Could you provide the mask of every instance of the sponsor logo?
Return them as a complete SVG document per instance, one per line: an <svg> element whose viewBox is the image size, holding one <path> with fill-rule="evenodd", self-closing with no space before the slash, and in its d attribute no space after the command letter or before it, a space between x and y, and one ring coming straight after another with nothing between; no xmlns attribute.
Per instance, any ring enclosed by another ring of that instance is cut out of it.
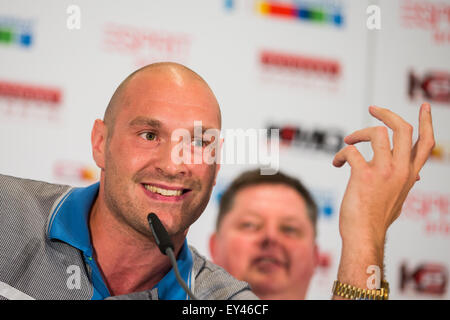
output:
<svg viewBox="0 0 450 320"><path fill-rule="evenodd" d="M314 199L317 205L318 209L319 218L321 217L328 218L332 217L336 211L334 203L335 203L335 198L334 193L332 190L324 189L312 189L311 192Z"/></svg>
<svg viewBox="0 0 450 320"><path fill-rule="evenodd" d="M177 32L173 32L143 28L132 26L121 25L113 23L109 23L103 27L103 46L105 51L111 52L127 56L131 56L135 66L140 67L152 63L160 61L170 61L187 64L189 60L192 40L188 34Z"/></svg>
<svg viewBox="0 0 450 320"><path fill-rule="evenodd" d="M61 98L61 94L60 90L48 88L40 86L23 85L23 84L1 81L0 82L0 97L5 98L9 98L26 100L33 101L51 103L56 104L60 102Z"/></svg>
<svg viewBox="0 0 450 320"><path fill-rule="evenodd" d="M316 267L314 271L314 276L312 282L314 287L321 292L328 291L335 275L334 267L335 261L333 254L332 255L333 250L328 249L323 249L322 245L319 245L321 249L319 251L318 255L318 259ZM320 299L320 297L315 297L312 299Z"/></svg>
<svg viewBox="0 0 450 320"><path fill-rule="evenodd" d="M53 173L54 177L60 181L70 182L77 183L91 183L99 180L99 173L98 169L92 166L87 165L83 163L71 160L60 160L55 162L53 168Z"/></svg>
<svg viewBox="0 0 450 320"><path fill-rule="evenodd" d="M289 53L272 50L262 50L259 55L260 74L261 80L263 84L277 84L286 87L302 87L309 90L315 89L322 94L324 90L331 92L337 91L340 77L342 73L342 68L340 64L337 60L333 59Z"/></svg>
<svg viewBox="0 0 450 320"><path fill-rule="evenodd" d="M296 1L291 2L269 1L257 1L255 6L257 14L266 17L282 18L295 21L305 22L326 25L331 25L335 27L342 27L344 24L344 19L341 6L337 4L337 1L314 1L316 2Z"/></svg>
<svg viewBox="0 0 450 320"><path fill-rule="evenodd" d="M338 129L324 128L311 129L297 126L292 126L286 125L282 126L276 125L271 125L268 129L278 129L279 133L280 149L285 148L294 148L303 149L331 154L334 154L342 148L344 144L343 140L345 136L344 132Z"/></svg>
<svg viewBox="0 0 450 320"><path fill-rule="evenodd" d="M337 61L312 57L284 53L266 50L263 50L260 55L260 63L264 66L273 67L281 69L308 73L325 76L335 77L340 74L340 65Z"/></svg>
<svg viewBox="0 0 450 320"><path fill-rule="evenodd" d="M437 44L450 44L450 4L442 2L444 1L434 3L429 1L421 0L403 0L400 5L400 20L403 27L409 30L420 29L430 32L432 40Z"/></svg>
<svg viewBox="0 0 450 320"><path fill-rule="evenodd" d="M317 267L318 267L320 271L328 271L330 268L332 264L332 256L330 252L325 251L323 252L319 252L318 261Z"/></svg>
<svg viewBox="0 0 450 320"><path fill-rule="evenodd" d="M55 111L59 110L62 98L62 93L60 89L36 85L31 85L0 80L0 112L7 116L13 116L17 115L23 117L29 117L38 118L43 116L52 119L55 115Z"/></svg>
<svg viewBox="0 0 450 320"><path fill-rule="evenodd" d="M431 101L446 104L450 104L450 73L444 72L430 72L426 73L421 77L411 71L408 78L408 94L410 99L414 99L421 100L425 99Z"/></svg>
<svg viewBox="0 0 450 320"><path fill-rule="evenodd" d="M223 3L224 7L227 11L231 11L234 8L235 4L234 5L235 0L223 0Z"/></svg>
<svg viewBox="0 0 450 320"><path fill-rule="evenodd" d="M427 192L415 190L411 190L403 206L401 218L404 219L413 220L422 225L425 234L430 235L436 235L438 234L446 236L450 236L450 193L441 193L429 191Z"/></svg>
<svg viewBox="0 0 450 320"><path fill-rule="evenodd" d="M446 267L442 264L426 263L421 264L415 268L409 269L404 262L400 267L400 290L403 292L409 292L432 295L445 295L448 281L448 272Z"/></svg>
<svg viewBox="0 0 450 320"><path fill-rule="evenodd" d="M25 19L21 19L13 17L4 16L0 16L0 45L13 46L18 46L24 48L28 48L32 46L34 41L33 28L33 21Z"/></svg>
<svg viewBox="0 0 450 320"><path fill-rule="evenodd" d="M431 153L430 158L430 160L435 161L450 162L450 142L437 142Z"/></svg>

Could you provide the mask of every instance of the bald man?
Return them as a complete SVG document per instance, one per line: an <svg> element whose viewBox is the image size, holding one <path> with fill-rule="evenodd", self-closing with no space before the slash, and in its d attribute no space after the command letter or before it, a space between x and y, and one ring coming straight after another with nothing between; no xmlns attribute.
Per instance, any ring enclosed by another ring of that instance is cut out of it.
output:
<svg viewBox="0 0 450 320"><path fill-rule="evenodd" d="M219 144L218 135L210 139L196 135L196 123L201 123L201 132L220 131L221 117L218 102L206 82L190 69L175 63L160 63L147 66L133 73L120 84L109 103L103 120L95 120L92 132L93 159L101 170L100 182L86 188L75 188L0 175L0 296L9 299L102 299L114 297L118 299L188 299L187 294L178 283L168 258L160 253L146 218L151 211L157 214L171 237L181 277L199 299L256 299L247 283L238 281L197 253L186 241L187 230L199 217L208 203L220 166L214 158L218 153L211 152L199 163L190 159ZM365 271L369 265L383 266L384 237L388 227L398 215L407 194L430 152L434 141L429 107L426 103L421 109L419 142L411 147L411 126L387 109L371 108L370 113L394 130L394 148L391 153L386 127L362 129L345 139L351 145L336 154L334 165L341 166L347 161L352 167L352 174L341 207L340 228L343 245L338 280L366 290L368 276ZM352 145L361 141L372 141L375 157L367 163ZM178 139L174 132L188 132L189 140ZM341 295L335 291L335 298Z"/></svg>
<svg viewBox="0 0 450 320"><path fill-rule="evenodd" d="M221 130L221 116L217 100L205 81L190 69L174 63L159 63L142 68L125 79L116 90L105 112L104 121L96 119L92 132L92 147L94 160L101 170L100 182L86 188L74 188L1 176L0 209L0 295L7 298L60 299L99 299L133 293L135 299L187 299L186 293L177 282L168 258L160 253L146 218L150 212L156 212L172 239L181 276L199 299L255 299L246 283L237 281L221 269L206 260L187 244L186 235L189 227L200 215L208 203L218 170L219 164L175 164L172 160L172 151L179 141L171 139L173 131L182 128L194 134L194 121L201 120L203 128ZM187 152L195 153L202 150L204 141L189 141Z"/></svg>

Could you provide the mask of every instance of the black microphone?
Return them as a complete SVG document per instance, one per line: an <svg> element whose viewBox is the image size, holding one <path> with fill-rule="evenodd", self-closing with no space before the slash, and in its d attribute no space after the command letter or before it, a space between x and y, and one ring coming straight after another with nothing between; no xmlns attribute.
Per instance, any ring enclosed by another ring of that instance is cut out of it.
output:
<svg viewBox="0 0 450 320"><path fill-rule="evenodd" d="M174 246L172 242L168 233L159 219L155 213L150 213L147 217L149 224L156 242L162 254L167 255L169 258L174 270L175 274L177 280L181 286L186 292L192 300L198 300L196 296L192 292L180 275L177 263L175 258L174 251Z"/></svg>

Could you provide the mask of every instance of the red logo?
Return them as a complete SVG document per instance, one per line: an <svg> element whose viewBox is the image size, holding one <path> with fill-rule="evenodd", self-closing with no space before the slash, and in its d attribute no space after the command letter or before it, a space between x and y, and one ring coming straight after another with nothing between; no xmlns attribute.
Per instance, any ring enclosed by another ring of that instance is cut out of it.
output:
<svg viewBox="0 0 450 320"><path fill-rule="evenodd" d="M321 269L322 270L326 270L330 269L332 262L332 258L330 253L328 252L320 252L318 258L318 262L317 267Z"/></svg>
<svg viewBox="0 0 450 320"><path fill-rule="evenodd" d="M450 73L442 72L430 72L426 73L422 78L418 76L412 72L409 73L408 90L408 94L411 100L417 97L421 100L425 99L428 100L446 104L450 104Z"/></svg>
<svg viewBox="0 0 450 320"><path fill-rule="evenodd" d="M61 99L61 94L60 90L48 88L40 86L23 85L23 84L1 81L0 82L0 97L4 98L21 99L25 101L46 102L55 105L59 103Z"/></svg>
<svg viewBox="0 0 450 320"><path fill-rule="evenodd" d="M424 230L426 234L442 234L447 236L450 235L450 194L440 194L436 192L425 192L414 190L412 190L406 199L402 211L401 219L408 219L416 221L423 224Z"/></svg>
<svg viewBox="0 0 450 320"><path fill-rule="evenodd" d="M422 29L431 32L434 42L438 44L450 44L450 4L442 2L437 3L433 3L429 1L419 0L403 0L400 9L400 18L403 26L408 29Z"/></svg>
<svg viewBox="0 0 450 320"><path fill-rule="evenodd" d="M411 291L422 294L439 295L443 295L445 294L448 281L448 272L444 265L427 263L420 265L414 269L409 270L404 262L400 268L400 291Z"/></svg>
<svg viewBox="0 0 450 320"><path fill-rule="evenodd" d="M104 37L103 41L104 49L108 51L124 55L131 56L134 60L135 66L140 67L154 62L163 61L169 61L178 62L184 64L188 64L192 40L188 34L177 32L172 32L157 30L150 30L131 26L127 26L110 23L104 27Z"/></svg>
<svg viewBox="0 0 450 320"><path fill-rule="evenodd" d="M24 84L5 81L0 81L0 111L9 116L17 114L23 117L39 117L39 115L46 115L50 118L54 115L54 111L59 108L62 98L62 94L60 89L41 86Z"/></svg>
<svg viewBox="0 0 450 320"><path fill-rule="evenodd" d="M337 61L318 58L275 52L266 50L261 52L260 57L260 61L262 65L276 67L276 68L294 71L305 72L313 74L335 77L339 75L341 70L340 65Z"/></svg>
<svg viewBox="0 0 450 320"><path fill-rule="evenodd" d="M260 52L259 59L261 82L265 85L275 84L286 88L293 87L293 89L304 88L308 93L316 91L318 93L323 94L324 91L335 93L339 88L339 80L342 73L342 69L340 63L333 59L323 58L275 51L273 50L264 50Z"/></svg>
<svg viewBox="0 0 450 320"><path fill-rule="evenodd" d="M315 286L321 290L329 290L330 282L334 281L329 277L334 277L333 270L334 258L330 250L325 251L319 251L318 262L314 274L313 282L315 283Z"/></svg>
<svg viewBox="0 0 450 320"><path fill-rule="evenodd" d="M98 170L92 167L93 166L88 166L82 163L71 160L59 160L54 165L53 172L55 177L59 180L70 182L74 182L89 183L94 182L98 180Z"/></svg>

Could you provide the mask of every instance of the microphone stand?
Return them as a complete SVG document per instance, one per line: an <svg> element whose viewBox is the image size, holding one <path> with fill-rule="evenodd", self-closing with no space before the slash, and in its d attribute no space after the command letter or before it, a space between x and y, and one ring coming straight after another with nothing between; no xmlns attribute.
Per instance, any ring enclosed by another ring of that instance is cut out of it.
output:
<svg viewBox="0 0 450 320"><path fill-rule="evenodd" d="M167 231L164 227L159 219L156 214L150 213L147 217L149 224L155 239L156 243L162 254L167 255L171 263L175 273L176 279L180 285L185 291L187 293L191 300L197 300L199 299L195 296L182 278L180 274L174 253L174 246Z"/></svg>

